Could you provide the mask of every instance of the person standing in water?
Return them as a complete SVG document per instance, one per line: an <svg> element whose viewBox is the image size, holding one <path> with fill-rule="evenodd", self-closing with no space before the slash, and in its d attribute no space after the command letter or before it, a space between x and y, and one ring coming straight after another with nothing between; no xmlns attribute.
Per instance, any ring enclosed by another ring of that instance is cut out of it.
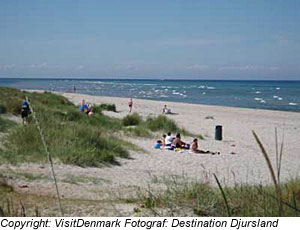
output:
<svg viewBox="0 0 300 230"><path fill-rule="evenodd" d="M133 101L131 97L128 103L129 109L129 113L131 113L133 105Z"/></svg>

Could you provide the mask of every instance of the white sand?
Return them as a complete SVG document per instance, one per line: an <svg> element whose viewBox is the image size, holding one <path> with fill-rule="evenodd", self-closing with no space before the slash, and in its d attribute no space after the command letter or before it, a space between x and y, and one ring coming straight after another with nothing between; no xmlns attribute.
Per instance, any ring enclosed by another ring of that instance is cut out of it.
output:
<svg viewBox="0 0 300 230"><path fill-rule="evenodd" d="M162 151L153 149L154 139L133 139L135 143L147 149L151 154L134 154L135 160L129 161L125 160L123 166L106 169L100 169L102 174L110 180L125 184L141 185L149 182L149 174L160 176L175 175L182 175L199 180L209 179L213 184L212 173L216 173L222 181L229 185L236 183L270 183L270 174L265 161L252 134L253 129L260 138L268 152L274 166L276 169L275 138L275 130L277 126L279 143L284 132L284 151L281 174L283 180L297 177L300 167L300 137L299 133L300 127L300 113L225 107L202 105L134 99L133 112L137 112L144 117L161 114L164 103L178 115L167 115L173 119L181 126L191 132L204 135L206 139L198 143L201 149L221 152L220 155L186 154L166 150ZM83 99L92 103L115 103L119 113L107 112L108 116L123 117L128 114L128 98L101 97L67 93L61 94L77 104ZM214 140L215 125L223 125L223 141ZM187 142L193 139L182 137ZM215 119L205 119L210 115ZM235 155L230 153L235 151Z"/></svg>

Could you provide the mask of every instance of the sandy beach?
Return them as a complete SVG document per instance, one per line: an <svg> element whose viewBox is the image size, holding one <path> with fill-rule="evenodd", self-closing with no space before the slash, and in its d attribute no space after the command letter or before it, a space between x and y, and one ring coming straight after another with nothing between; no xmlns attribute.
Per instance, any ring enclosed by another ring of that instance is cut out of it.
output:
<svg viewBox="0 0 300 230"><path fill-rule="evenodd" d="M216 182L213 176L214 172L224 186L233 186L237 184L271 184L271 176L264 158L252 133L252 129L256 132L264 145L272 162L274 168L276 168L275 135L275 127L278 131L278 141L280 145L284 132L284 140L281 176L281 181L286 181L299 176L300 162L299 132L300 126L300 113L265 110L260 110L169 102L134 99L133 111L145 118L149 116L156 116L162 113L162 109L165 104L176 114L166 115L172 119L180 126L193 133L203 135L205 139L199 141L199 149L220 152L219 155L187 153L154 149L154 143L161 133L156 133L154 138L142 138L121 136L140 147L140 151L130 151L130 159L122 158L118 159L120 166L105 166L96 168L65 165L59 162L55 162L55 170L62 199L73 199L97 202L101 200L102 204L93 211L87 210L85 205L82 213L70 207L69 215L133 215L133 205L115 202L112 207L111 200L130 199L141 194L141 190L147 190L149 186L153 189L161 189L166 185L164 181L172 178L210 184L216 187ZM47 164L35 163L23 163L18 165L4 164L0 166L0 172L5 176L8 183L13 186L16 192L37 195L43 197L55 197L56 192L54 188L50 169ZM57 93L66 97L76 105L83 99L90 103L98 104L105 103L115 103L118 112L103 111L106 115L114 117L121 118L128 114L128 98L105 97L66 93ZM223 125L223 141L215 140L215 125ZM28 173L42 179L38 180L24 180L24 174ZM192 141L193 137L182 136L182 140L188 142ZM52 215L58 211L54 209L48 212Z"/></svg>
<svg viewBox="0 0 300 230"><path fill-rule="evenodd" d="M265 161L253 136L252 130L255 131L263 143L272 161L274 167L276 167L275 140L275 127L278 131L278 139L280 144L284 133L284 142L282 168L282 180L289 179L297 176L300 168L300 149L299 144L300 113L275 111L201 105L146 100L134 99L134 106L133 110L145 118L152 115L158 115L162 113L163 104L167 104L176 115L168 115L169 118L173 119L182 127L194 133L201 134L205 137L205 140L200 140L199 147L204 150L217 151L221 153L220 155L186 154L164 150L162 151L153 149L154 139L133 139L134 143L147 150L148 154L137 154L133 156L135 160L127 161L120 167L115 167L109 170L110 179L114 178L120 183L137 185L146 183L149 179L149 174L157 176L178 175L183 175L198 180L211 180L212 173L216 173L226 185L232 185L235 183L244 183L257 184L270 182L270 174ZM106 103L114 103L117 107L118 113L106 112L107 115L120 118L128 115L128 98L101 97L67 93L61 94L66 97L76 104L79 104L82 99L95 104ZM218 141L214 140L215 125L223 125L223 141ZM186 142L192 141L191 137L182 137ZM106 173L108 169L100 169ZM125 178L121 178L123 174Z"/></svg>

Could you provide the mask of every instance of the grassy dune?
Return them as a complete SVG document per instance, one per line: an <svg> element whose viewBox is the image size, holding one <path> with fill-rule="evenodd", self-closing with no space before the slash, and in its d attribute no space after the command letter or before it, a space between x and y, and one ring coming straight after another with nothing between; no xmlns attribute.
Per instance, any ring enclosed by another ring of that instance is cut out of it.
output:
<svg viewBox="0 0 300 230"><path fill-rule="evenodd" d="M61 96L49 93L36 93L22 92L16 89L0 88L0 98L4 98L1 104L1 111L16 115L20 115L21 111L22 100L27 96L35 113L38 121L43 130L47 146L55 160L67 164L72 164L82 166L98 166L103 163L118 164L117 157L129 157L129 150L134 148L133 144L123 140L119 137L124 133L136 136L151 137L154 131L168 132L169 131L193 135L183 129L178 128L174 121L162 115L157 117L149 118L145 121L137 114L128 115L122 119L113 118L103 115L102 111L107 110L116 112L116 106L112 104L102 104L94 107L95 114L90 117L78 111L77 107L65 98ZM10 129L3 141L3 147L0 151L0 158L1 162L42 162L47 160L38 130L32 116L29 116L30 120L29 125L18 125ZM11 122L1 118L0 123L0 130L7 131L12 126Z"/></svg>

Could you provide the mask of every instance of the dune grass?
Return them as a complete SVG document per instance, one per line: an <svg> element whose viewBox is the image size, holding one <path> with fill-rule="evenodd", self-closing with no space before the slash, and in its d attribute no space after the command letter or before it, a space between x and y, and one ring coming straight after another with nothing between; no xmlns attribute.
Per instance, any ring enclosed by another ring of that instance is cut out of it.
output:
<svg viewBox="0 0 300 230"><path fill-rule="evenodd" d="M115 105L109 104L104 104L94 107L96 113L92 116L88 116L78 111L76 106L62 96L46 92L44 93L37 93L23 92L16 89L4 88L0 88L1 105L6 113L20 115L21 111L22 100L26 97L28 97L45 136L46 143L55 161L67 164L72 164L82 166L98 166L103 163L118 164L117 157L129 157L128 149L136 148L133 145L119 138L120 134L124 133L128 135L140 137L152 137L153 132L179 132L184 135L193 136L198 136L190 133L185 130L178 127L174 121L162 115L155 117L148 117L145 121L136 113L128 115L122 119L113 118L103 115L101 111L106 110L113 111L117 111ZM0 149L0 158L1 162L43 162L47 159L43 149L41 138L34 121L30 115L29 124L24 126L19 125L10 129L3 141L4 148ZM0 119L0 130L7 131L11 126L12 122Z"/></svg>
<svg viewBox="0 0 300 230"><path fill-rule="evenodd" d="M134 126L136 127L131 127L127 129L128 132L136 136L143 137L152 137L151 133L156 132L168 133L169 132L176 133L180 133L183 135L188 136L197 137L200 139L204 139L202 135L192 133L182 128L179 128L177 124L173 120L169 118L164 115L153 116L149 116L146 120L143 120L141 116L137 113L133 113L133 114L128 115L122 119L122 122L124 126Z"/></svg>
<svg viewBox="0 0 300 230"><path fill-rule="evenodd" d="M93 106L93 109L95 113L100 113L105 110L106 111L118 112L117 111L115 104L109 104L105 103L103 104Z"/></svg>
<svg viewBox="0 0 300 230"><path fill-rule="evenodd" d="M103 163L118 164L116 157L129 157L128 149L131 145L113 135L118 132L122 126L120 121L100 114L90 117L79 112L75 106L65 98L61 96L48 93L30 93L12 89L4 89L0 88L0 96L5 99L3 104L5 104L8 112L20 114L21 108L17 111L14 105L10 101L17 101L21 104L24 95L28 97L36 113L36 116L44 132L46 142L55 160L66 164L73 164L81 166L98 166ZM2 162L40 162L46 161L47 157L44 152L39 133L33 121L27 125L14 127L5 137L2 150L0 154L0 158Z"/></svg>
<svg viewBox="0 0 300 230"><path fill-rule="evenodd" d="M224 202L224 198L219 189L208 184L204 183L192 182L184 179L180 180L172 178L170 179L164 179L160 182L166 186L166 189L158 192L150 187L146 192L141 192L138 202L142 208L153 210L153 215L157 215L161 209L169 211L163 215L182 215L184 211L185 215L210 216L228 216L228 210L231 216L278 216L277 200L276 195L276 189L270 185L237 185L233 187L222 187L226 195L228 206ZM300 210L297 208L300 204L299 193L300 195L300 179L291 180L287 183L282 185L283 206L284 210L283 216L300 216Z"/></svg>
<svg viewBox="0 0 300 230"><path fill-rule="evenodd" d="M0 116L0 132L6 132L9 128L13 127L16 123L7 119L3 118Z"/></svg>

